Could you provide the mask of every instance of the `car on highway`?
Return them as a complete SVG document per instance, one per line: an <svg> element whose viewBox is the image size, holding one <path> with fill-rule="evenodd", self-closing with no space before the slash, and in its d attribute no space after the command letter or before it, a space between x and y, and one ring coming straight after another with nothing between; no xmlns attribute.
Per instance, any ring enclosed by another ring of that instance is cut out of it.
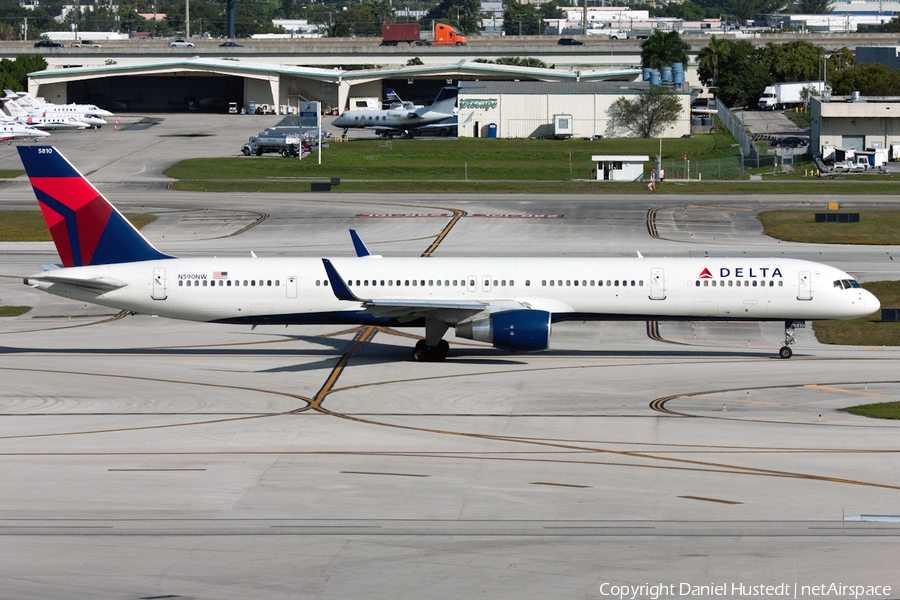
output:
<svg viewBox="0 0 900 600"><path fill-rule="evenodd" d="M49 40L42 40L34 44L34 48L55 48L62 47L65 45Z"/></svg>
<svg viewBox="0 0 900 600"><path fill-rule="evenodd" d="M562 38L558 40L558 45L579 46L584 44L584 42L571 38Z"/></svg>
<svg viewBox="0 0 900 600"><path fill-rule="evenodd" d="M774 139L771 143L773 147L788 148L799 148L808 146L809 142L806 139L794 136L789 136L784 138Z"/></svg>
<svg viewBox="0 0 900 600"><path fill-rule="evenodd" d="M96 43L91 40L79 40L72 43L71 46L77 48L83 47L90 48L94 48L98 49L102 47L101 45Z"/></svg>
<svg viewBox="0 0 900 600"><path fill-rule="evenodd" d="M168 46L171 47L194 47L195 43L179 38L169 41Z"/></svg>
<svg viewBox="0 0 900 600"><path fill-rule="evenodd" d="M243 46L234 42L230 41L222 43L218 46L221 47L233 47L231 48L238 47L243 47Z"/></svg>

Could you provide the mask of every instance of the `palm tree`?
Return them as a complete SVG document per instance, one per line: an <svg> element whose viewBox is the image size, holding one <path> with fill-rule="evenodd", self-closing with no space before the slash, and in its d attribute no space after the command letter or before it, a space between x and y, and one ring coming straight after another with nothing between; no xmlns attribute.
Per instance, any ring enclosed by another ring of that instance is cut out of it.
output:
<svg viewBox="0 0 900 600"><path fill-rule="evenodd" d="M657 29L641 45L642 49L641 54L642 66L657 69L663 66L667 66L677 62L687 65L688 59L686 51L690 49L690 45L683 41L677 31L662 32L664 31Z"/></svg>
<svg viewBox="0 0 900 600"><path fill-rule="evenodd" d="M714 86L718 84L719 70L720 65L724 63L727 58L731 44L729 40L718 38L713 34L708 45L699 51L698 56L698 69L701 79L706 86Z"/></svg>

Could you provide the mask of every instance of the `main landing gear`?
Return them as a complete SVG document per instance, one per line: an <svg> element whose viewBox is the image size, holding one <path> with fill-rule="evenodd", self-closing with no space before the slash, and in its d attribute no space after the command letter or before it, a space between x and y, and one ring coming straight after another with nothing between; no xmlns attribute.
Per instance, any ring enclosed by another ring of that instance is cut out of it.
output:
<svg viewBox="0 0 900 600"><path fill-rule="evenodd" d="M413 361L422 362L436 362L443 361L447 356L449 349L449 343L442 338L449 326L443 322L433 319L426 319L426 338L417 342L412 354Z"/></svg>
<svg viewBox="0 0 900 600"><path fill-rule="evenodd" d="M418 362L436 362L443 361L446 357L449 350L449 343L445 340L441 340L434 346L427 346L425 340L419 340L414 349L412 355L414 360Z"/></svg>
<svg viewBox="0 0 900 600"><path fill-rule="evenodd" d="M796 326L801 328L805 327L805 321L799 321L785 320L785 337L784 346L782 346L779 352L780 358L785 359L791 358L792 352L790 345L797 343L793 335Z"/></svg>

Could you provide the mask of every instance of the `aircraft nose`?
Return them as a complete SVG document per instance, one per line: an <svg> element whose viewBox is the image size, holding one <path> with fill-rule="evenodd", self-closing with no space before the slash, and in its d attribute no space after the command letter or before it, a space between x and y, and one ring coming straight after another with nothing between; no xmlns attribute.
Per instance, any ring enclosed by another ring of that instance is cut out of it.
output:
<svg viewBox="0 0 900 600"><path fill-rule="evenodd" d="M865 314L868 315L872 314L880 310L881 306L879 299L873 294L867 290L863 290L864 294L863 303Z"/></svg>

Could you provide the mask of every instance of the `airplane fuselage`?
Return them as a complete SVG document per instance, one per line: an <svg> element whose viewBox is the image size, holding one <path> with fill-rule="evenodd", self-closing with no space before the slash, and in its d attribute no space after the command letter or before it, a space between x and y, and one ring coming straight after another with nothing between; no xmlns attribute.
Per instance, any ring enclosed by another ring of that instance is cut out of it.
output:
<svg viewBox="0 0 900 600"><path fill-rule="evenodd" d="M817 263L793 259L661 258L373 258L334 258L332 262L355 296L366 299L465 300L484 302L518 302L530 308L550 312L554 322L569 320L766 320L843 319L867 316L878 309L878 300L839 269ZM188 258L66 268L38 274L25 282L50 293L125 310L195 321L258 324L325 324L370 323L412 325L421 321L410 313L399 318L365 312L359 302L337 299L319 258ZM69 283L70 279L109 281L121 287L107 291ZM455 318L451 308L440 313L440 319L451 326L472 313ZM42 275L64 278L65 284L39 280Z"/></svg>

